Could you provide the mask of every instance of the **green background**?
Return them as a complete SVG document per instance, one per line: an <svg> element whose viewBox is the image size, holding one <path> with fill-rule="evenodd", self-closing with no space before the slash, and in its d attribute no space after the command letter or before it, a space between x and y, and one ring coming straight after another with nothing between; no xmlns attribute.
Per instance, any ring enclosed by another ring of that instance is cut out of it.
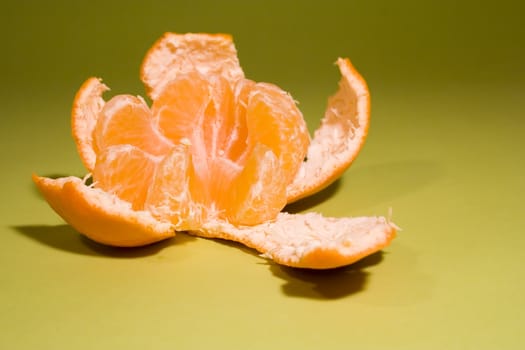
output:
<svg viewBox="0 0 525 350"><path fill-rule="evenodd" d="M524 258L525 45L524 6L518 1L311 1L10 1L1 5L0 24L2 83L0 87L1 118L0 247L0 349L191 349L195 348L260 349L516 349L524 347L525 277ZM338 56L350 57L369 84L372 96L372 119L369 137L361 155L340 181L317 196L292 206L290 211L315 210L329 216L385 215L392 207L394 221L404 229L387 249L347 268L319 273L276 266L239 245L178 235L175 239L139 249L113 249L90 242L63 223L38 194L30 180L31 172L49 176L85 174L70 136L69 114L75 91L88 76L102 76L114 93L145 93L138 78L140 62L147 49L164 32L224 32L233 34L241 62L248 78L276 83L293 94L313 131L339 78L334 62Z"/></svg>

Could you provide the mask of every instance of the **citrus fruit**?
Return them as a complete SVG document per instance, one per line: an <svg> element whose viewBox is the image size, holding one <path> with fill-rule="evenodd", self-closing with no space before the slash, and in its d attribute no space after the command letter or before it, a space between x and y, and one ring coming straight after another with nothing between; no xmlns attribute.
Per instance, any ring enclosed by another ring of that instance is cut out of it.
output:
<svg viewBox="0 0 525 350"><path fill-rule="evenodd" d="M142 65L141 76L152 102L151 107L140 97L119 94L106 102L101 95L109 88L96 78L87 79L76 95L72 113L72 132L81 159L93 179L91 185L76 177L50 179L34 175L33 179L53 209L78 231L98 242L118 246L143 245L174 236L176 231L186 231L199 236L234 240L256 249L278 263L290 266L325 269L349 264L386 246L395 235L396 226L385 218L328 218L315 214L293 214L280 213L286 204L317 192L335 180L352 163L367 136L369 117L369 94L366 84L347 59L337 60L342 76L337 93L330 99L321 125L311 141L303 116L290 95L273 84L255 82L244 77L231 36L221 34L180 34L166 33L148 52Z"/></svg>

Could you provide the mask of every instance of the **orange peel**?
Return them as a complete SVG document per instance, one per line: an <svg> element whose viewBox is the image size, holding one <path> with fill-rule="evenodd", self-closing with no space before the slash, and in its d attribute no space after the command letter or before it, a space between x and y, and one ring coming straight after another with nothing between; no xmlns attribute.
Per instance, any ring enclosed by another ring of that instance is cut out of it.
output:
<svg viewBox="0 0 525 350"><path fill-rule="evenodd" d="M289 203L299 200L321 190L337 180L356 158L364 143L368 133L370 114L370 96L367 84L348 59L339 58L337 62L341 75L338 92L330 98L320 126L314 133L314 137L308 149L307 159L302 165L294 180L287 188Z"/></svg>
<svg viewBox="0 0 525 350"><path fill-rule="evenodd" d="M81 179L73 176L56 179L52 179L33 175L33 180L52 208L67 222L78 231L96 242L108 245L125 247L142 246L175 236L175 227L171 222L161 221L155 218L148 211L136 211L131 208L131 204L119 198L104 191L86 186Z"/></svg>
<svg viewBox="0 0 525 350"><path fill-rule="evenodd" d="M325 115L310 142L302 116L293 104L287 104L289 96L272 85L245 80L231 36L222 34L181 34L167 33L148 51L141 68L141 77L153 102L152 113L141 98L117 96L106 103L102 96L108 89L98 78L90 78L81 87L75 98L72 111L72 132L81 159L88 171L95 175L92 186L75 177L52 179L33 175L33 180L52 208L77 231L100 243L118 246L138 246L173 237L177 231L187 231L197 236L233 240L255 249L279 264L302 268L325 269L348 265L387 246L396 235L397 226L384 217L328 218L315 213L299 214L277 213L284 205L317 192L338 178L357 156L367 136L370 111L370 99L367 85L348 59L338 59L337 64L341 73L338 91L329 100ZM212 133L212 144L194 145L196 138L170 138L158 131L158 114L164 107L155 107L156 101L164 98L166 89L193 76L203 78L210 94L195 100L202 104L199 126L191 118L185 117L192 126L181 130L203 129L196 134ZM225 120L223 113L234 113L232 135L253 127L245 142L248 149L236 164L217 156L202 152L203 148L217 155L225 152L216 148L218 135L224 132L220 125L214 129L209 127ZM141 184L139 175L126 182L124 190L115 190L119 185L118 166L130 169L148 168L148 180ZM133 125L144 125L139 130L151 130L153 141L136 131L112 139L104 134L106 128L125 128L129 119ZM223 185L220 180L217 189L205 194L202 186L208 179L224 176L240 180L244 185ZM220 216L221 208L214 208L226 195L238 198L231 212ZM272 131L265 130L264 117L272 126ZM277 211L264 212L267 205L274 206ZM222 198L209 202L210 193ZM200 149L198 155L207 159L196 159L195 149ZM132 153L139 159L123 158ZM140 199L132 198L134 192L140 193ZM295 116L287 122L289 112ZM202 169L209 171L203 179ZM264 121L251 122L262 116ZM292 142L287 147L280 142ZM252 96L262 94L259 100Z"/></svg>
<svg viewBox="0 0 525 350"><path fill-rule="evenodd" d="M181 74L196 71L204 75L219 75L231 81L237 80L244 77L244 72L240 66L235 47L231 36L227 34L206 34L190 33L186 34L166 33L148 50L141 67L141 77L146 87L148 94L152 99L156 99L167 84Z"/></svg>
<svg viewBox="0 0 525 350"><path fill-rule="evenodd" d="M78 150L81 160L88 171L92 171L96 162L96 153L93 146L93 134L98 118L98 114L102 109L106 102L102 97L103 93L110 89L102 83L100 79L92 77L84 82L75 97L71 114L72 134Z"/></svg>

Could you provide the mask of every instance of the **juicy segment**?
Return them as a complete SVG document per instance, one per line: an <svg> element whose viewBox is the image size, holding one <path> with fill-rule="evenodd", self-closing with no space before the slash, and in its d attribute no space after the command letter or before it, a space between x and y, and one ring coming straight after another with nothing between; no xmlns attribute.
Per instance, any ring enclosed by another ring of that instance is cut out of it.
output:
<svg viewBox="0 0 525 350"><path fill-rule="evenodd" d="M303 117L290 96L275 86L241 79L233 83L220 76L205 77L196 71L179 76L168 84L149 109L143 99L127 95L119 95L107 102L101 111L94 132L94 141L97 158L93 176L95 186L130 202L135 210L147 209L160 219L168 219L177 225L189 229L210 220L225 220L237 225L255 225L275 218L286 204L286 187L294 177L307 151L309 136Z"/></svg>
<svg viewBox="0 0 525 350"><path fill-rule="evenodd" d="M143 180L152 178L156 170L158 161L155 157L135 146L128 144L109 146L102 153L97 156L97 161L92 174L94 182L94 186L107 192L115 194L120 198L131 203L133 210L142 210L148 192L149 182Z"/></svg>
<svg viewBox="0 0 525 350"><path fill-rule="evenodd" d="M286 204L286 189L287 183L284 169L282 168L278 158L270 148L263 144L257 144L249 158L246 162L243 170L236 179L235 185L229 189L230 206L226 208L226 216L229 222L236 222L245 225L254 225L269 220L273 220Z"/></svg>
<svg viewBox="0 0 525 350"><path fill-rule="evenodd" d="M249 130L257 130L249 135L250 143L261 143L269 147L278 158L283 169L286 182L291 182L302 163L306 153L309 143L309 136L305 122L301 113L297 108L292 98L285 92L274 85L266 83L258 83L253 89L247 105L246 118ZM279 130L282 132L275 132Z"/></svg>
<svg viewBox="0 0 525 350"><path fill-rule="evenodd" d="M94 148L97 155L103 152L110 146L127 144L135 146L148 153L154 155L163 155L168 153L173 144L160 133L154 124L153 116L148 106L142 98L129 95L118 95L106 103L99 113L94 132Z"/></svg>

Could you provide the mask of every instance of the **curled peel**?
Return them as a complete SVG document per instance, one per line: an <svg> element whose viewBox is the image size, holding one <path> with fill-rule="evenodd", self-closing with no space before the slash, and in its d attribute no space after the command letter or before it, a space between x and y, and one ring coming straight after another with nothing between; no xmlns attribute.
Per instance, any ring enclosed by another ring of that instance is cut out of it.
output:
<svg viewBox="0 0 525 350"><path fill-rule="evenodd" d="M387 246L395 236L396 226L382 217L328 218L316 213L298 214L281 213L275 220L251 227L238 227L225 223L207 223L203 229L192 233L199 236L236 241L261 252L263 256L283 265L315 269L322 269L333 268L348 265Z"/></svg>
<svg viewBox="0 0 525 350"><path fill-rule="evenodd" d="M129 247L146 245L175 236L175 228L172 223L160 221L152 216L149 212L132 210L130 203L122 200L115 196L101 190L86 186L81 179L73 176L56 179L52 179L33 175L33 180L52 208L67 222L78 231L93 240L106 245Z"/></svg>
<svg viewBox="0 0 525 350"><path fill-rule="evenodd" d="M341 78L338 91L330 99L320 126L314 133L314 137L308 149L307 159L302 165L294 180L287 188L288 203L293 202L319 191L331 184L349 167L360 151L368 132L370 109L370 95L365 81L354 68L349 59L339 58L336 62L341 73Z"/></svg>
<svg viewBox="0 0 525 350"><path fill-rule="evenodd" d="M72 110L72 134L76 144L81 160L88 171L92 171L95 165L96 159L96 154L93 147L94 142L93 137L93 132L95 128L99 113L105 105L105 101L102 97L103 93L109 89L106 85L102 83L100 79L92 77L85 81L84 83L76 94Z"/></svg>
<svg viewBox="0 0 525 350"><path fill-rule="evenodd" d="M190 228L192 234L203 237L233 240L253 248L280 264L296 267L322 269L332 268L350 264L388 245L395 236L396 226L387 219L380 217L340 218L327 218L315 213L303 214L293 214L281 213L274 219L255 226L236 226L224 221L212 220ZM340 176L356 157L367 135L370 109L370 101L367 85L348 59L338 59L337 64L342 75L337 93L330 99L323 119L308 149L307 159L287 188L287 201L292 202L321 190ZM85 185L81 179L74 177L51 179L33 176L34 181L53 209L77 230L93 240L109 245L126 246L139 246L175 236L175 231L189 228L152 215L149 211L133 209L129 203L99 189ZM202 74L220 75L233 82L244 77L231 37L227 35L189 34L166 33L148 52L142 66L141 77L151 98L155 100L167 84L178 75L196 70ZM105 103L101 95L109 88L96 78L90 78L82 86L76 97L72 113L73 134L80 156L88 171L92 171L98 158L92 134Z"/></svg>
<svg viewBox="0 0 525 350"><path fill-rule="evenodd" d="M226 34L187 34L165 33L151 48L146 55L141 68L141 77L151 98L156 99L167 83L174 79L177 75L187 73L195 70L204 75L221 75L231 81L239 79L244 77L244 72L240 66L235 47L231 36Z"/></svg>

